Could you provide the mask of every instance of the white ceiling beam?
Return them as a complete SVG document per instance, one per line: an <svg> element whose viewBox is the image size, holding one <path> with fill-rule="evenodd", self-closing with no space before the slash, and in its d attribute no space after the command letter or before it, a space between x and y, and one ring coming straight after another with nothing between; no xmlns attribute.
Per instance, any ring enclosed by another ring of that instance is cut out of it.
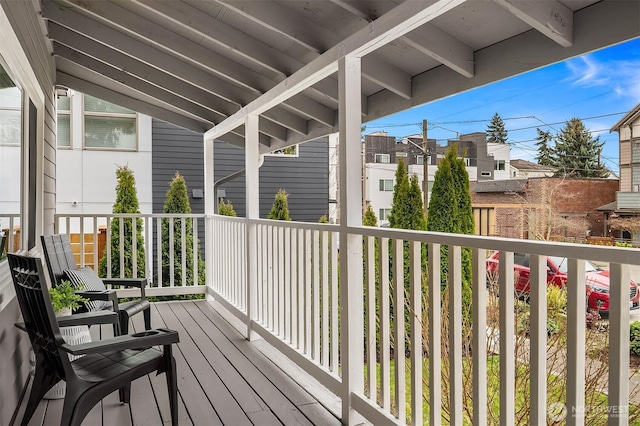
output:
<svg viewBox="0 0 640 426"><path fill-rule="evenodd" d="M225 116L230 115L239 109L237 105L222 99L185 81L107 46L59 25L53 21L49 21L48 26L49 37L70 48L101 60L151 83L160 84L164 88L172 92Z"/></svg>
<svg viewBox="0 0 640 426"><path fill-rule="evenodd" d="M311 102L308 98L300 96L295 96L287 100L286 106L294 110L298 113L310 119L314 119L328 126L335 126L337 119L335 110L327 107L313 110L317 103Z"/></svg>
<svg viewBox="0 0 640 426"><path fill-rule="evenodd" d="M183 115L169 111L165 109L132 96L126 95L82 78L58 70L56 74L56 83L72 89L119 105L123 105L137 111L180 126L196 132L203 132L207 129L207 124L201 121L188 118Z"/></svg>
<svg viewBox="0 0 640 426"><path fill-rule="evenodd" d="M163 89L113 67L55 42L54 45L54 54L58 57L56 66L60 69L64 69L64 62L72 63L100 74L104 76L136 91L154 98L167 105L201 119L213 125L225 119L226 117L187 100Z"/></svg>
<svg viewBox="0 0 640 426"><path fill-rule="evenodd" d="M340 42L340 38L333 33L302 17L291 18L292 11L272 2L241 2L222 0L218 2L266 27L297 41L297 37L301 37L303 32L310 35L306 38L322 38L324 46L334 46ZM406 99L411 98L411 76L393 65L373 57L364 58L366 66L363 66L363 77L389 90ZM289 21L297 23L287 25L281 21L285 15ZM318 56L323 52L315 47L313 53ZM301 21L305 25L300 25Z"/></svg>
<svg viewBox="0 0 640 426"><path fill-rule="evenodd" d="M49 25L53 31L52 36L64 39L63 43L72 43L68 38L77 38L79 34L67 34L59 28L63 26L86 37L106 44L118 52L142 62L161 72L200 88L220 98L220 100L206 107L217 109L225 107L224 111L234 112L238 110L240 105L227 99L241 97L243 102L247 103L262 93L256 90L250 91L236 86L184 61L179 60L165 52L106 26L73 10L68 9L49 2L44 2L44 8L45 17L51 21ZM299 133L306 131L306 120L279 107L274 110L283 121L278 123ZM316 112L320 119L326 116L328 108L314 101L314 105L307 105L307 112L313 116ZM167 81L161 78L157 83L161 85ZM120 68L125 68L127 64L123 63Z"/></svg>
<svg viewBox="0 0 640 426"><path fill-rule="evenodd" d="M425 24L403 37L402 41L422 53L436 60L446 66L468 78L474 77L474 54L473 49L458 40L447 33L429 24Z"/></svg>
<svg viewBox="0 0 640 426"><path fill-rule="evenodd" d="M556 0L539 0L535 1L525 0L494 0L521 20L564 47L570 47L573 42L573 11Z"/></svg>
<svg viewBox="0 0 640 426"><path fill-rule="evenodd" d="M459 73L469 78L473 77L474 71L473 54L473 50L469 47L445 32L430 24L427 23L420 27L400 38L401 41ZM370 21L371 19L366 9L367 5L361 2L355 2L344 0L331 0L331 2L341 7L363 20ZM379 11L379 13L385 13L386 10Z"/></svg>
<svg viewBox="0 0 640 426"><path fill-rule="evenodd" d="M338 60L346 56L363 57L433 19L462 4L465 0L441 0L424 2L406 1L378 19L349 37L323 54L318 58L254 101L235 114L216 126L205 134L205 139L213 139L241 125L248 114L260 114L286 100L317 82L336 72Z"/></svg>
<svg viewBox="0 0 640 426"><path fill-rule="evenodd" d="M476 69L474 78L469 79L444 67L433 68L413 78L413 97L409 102L384 92L380 92L368 97L368 111L367 120L373 120L417 106L517 75L622 42L640 38L640 26L637 18L640 14L640 2L630 1L603 1L574 12L574 44L567 48L552 42L538 31L530 30L479 50L475 52Z"/></svg>

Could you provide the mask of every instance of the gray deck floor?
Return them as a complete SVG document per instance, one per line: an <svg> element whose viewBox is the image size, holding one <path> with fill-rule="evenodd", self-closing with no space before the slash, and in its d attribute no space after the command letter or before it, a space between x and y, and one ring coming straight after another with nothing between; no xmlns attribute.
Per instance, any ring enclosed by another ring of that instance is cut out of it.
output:
<svg viewBox="0 0 640 426"><path fill-rule="evenodd" d="M160 302L152 305L152 327L166 327L179 331L180 341L174 353L178 370L179 408L179 420L181 425L335 425L341 422L299 385L268 359L250 342L245 339L205 301L189 301L185 302ZM157 425L170 423L168 399L164 375L150 375L134 382L132 388L131 405L120 404L117 392L108 396L89 413L83 424L88 425L120 426L133 425ZM43 400L29 425L59 425L63 400ZM134 325L136 330L142 329L142 318L135 318Z"/></svg>

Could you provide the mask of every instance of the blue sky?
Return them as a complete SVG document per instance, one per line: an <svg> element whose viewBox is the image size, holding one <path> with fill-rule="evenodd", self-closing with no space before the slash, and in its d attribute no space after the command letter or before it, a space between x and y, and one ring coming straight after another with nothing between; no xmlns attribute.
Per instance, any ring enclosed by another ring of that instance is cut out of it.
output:
<svg viewBox="0 0 640 426"><path fill-rule="evenodd" d="M618 174L618 132L609 133L609 129L629 111L640 102L640 39L636 39L508 79L367 123L366 133L377 131L386 131L391 135L398 137L420 133L423 118L429 120L428 137L443 140L456 138L456 132L463 133L485 131L491 117L497 112L504 119L509 135L512 159L521 158L532 161L536 154L535 147L536 127L556 133L560 131L566 121L574 117L581 118L594 137L599 136L604 143L602 156L606 166Z"/></svg>

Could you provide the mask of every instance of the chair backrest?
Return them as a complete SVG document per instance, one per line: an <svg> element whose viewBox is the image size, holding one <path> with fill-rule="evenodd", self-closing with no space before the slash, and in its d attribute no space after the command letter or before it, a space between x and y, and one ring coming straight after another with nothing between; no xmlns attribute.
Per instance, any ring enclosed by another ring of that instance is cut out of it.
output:
<svg viewBox="0 0 640 426"><path fill-rule="evenodd" d="M64 271L70 269L76 269L77 265L73 253L69 239L68 234L57 234L53 235L45 235L41 236L41 240L45 258L47 263L52 286L60 283L65 277Z"/></svg>
<svg viewBox="0 0 640 426"><path fill-rule="evenodd" d="M61 356L57 345L64 343L59 330L45 280L42 264L39 258L8 253L7 257L17 297L24 321L34 352L43 358L44 367L55 373L63 380L66 376L65 371L71 371L70 363L67 356Z"/></svg>

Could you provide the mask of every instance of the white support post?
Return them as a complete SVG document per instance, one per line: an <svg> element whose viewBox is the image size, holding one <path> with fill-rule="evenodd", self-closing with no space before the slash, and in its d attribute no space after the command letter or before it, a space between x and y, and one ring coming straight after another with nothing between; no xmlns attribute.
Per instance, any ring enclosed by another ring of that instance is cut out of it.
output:
<svg viewBox="0 0 640 426"><path fill-rule="evenodd" d="M586 348L585 314L586 310L585 292L586 294L585 261L576 259L568 259L567 305L567 377L566 381L567 393L566 401L567 414L566 425L571 426L585 426L585 402L586 364L585 360Z"/></svg>
<svg viewBox="0 0 640 426"><path fill-rule="evenodd" d="M341 314L342 384L343 388L342 403L342 421L347 424L355 424L355 410L352 410L351 397L352 392L362 394L364 382L363 377L363 299L362 236L348 233L348 226L362 226L361 145L360 137L361 127L361 60L355 57L344 57L338 61L339 89L340 102L339 106L340 148L339 155L340 167L340 198L342 202L340 213L340 231L341 253L340 259L341 277Z"/></svg>
<svg viewBox="0 0 640 426"><path fill-rule="evenodd" d="M257 317L257 287L258 283L257 240L257 226L254 220L259 218L259 115L249 115L245 122L245 169L246 217L247 221L246 230L246 279L247 333L247 339L254 340L258 337L252 329L252 323Z"/></svg>
<svg viewBox="0 0 640 426"><path fill-rule="evenodd" d="M214 220L213 215L215 212L214 208L216 196L214 186L214 141L204 138L204 190L205 212L205 280L206 286L210 289L214 289L214 250L215 244L213 244L214 238ZM207 300L213 301L211 294L207 292ZM162 225L159 219L156 225L158 228ZM160 272L162 268L158 268Z"/></svg>
<svg viewBox="0 0 640 426"><path fill-rule="evenodd" d="M628 265L616 264L611 263L610 268L611 273L610 288L609 320L610 326L610 348L618 348L609 354L609 412L608 425L629 425L629 385L628 372L630 343L629 339L630 315L628 307L630 274Z"/></svg>

